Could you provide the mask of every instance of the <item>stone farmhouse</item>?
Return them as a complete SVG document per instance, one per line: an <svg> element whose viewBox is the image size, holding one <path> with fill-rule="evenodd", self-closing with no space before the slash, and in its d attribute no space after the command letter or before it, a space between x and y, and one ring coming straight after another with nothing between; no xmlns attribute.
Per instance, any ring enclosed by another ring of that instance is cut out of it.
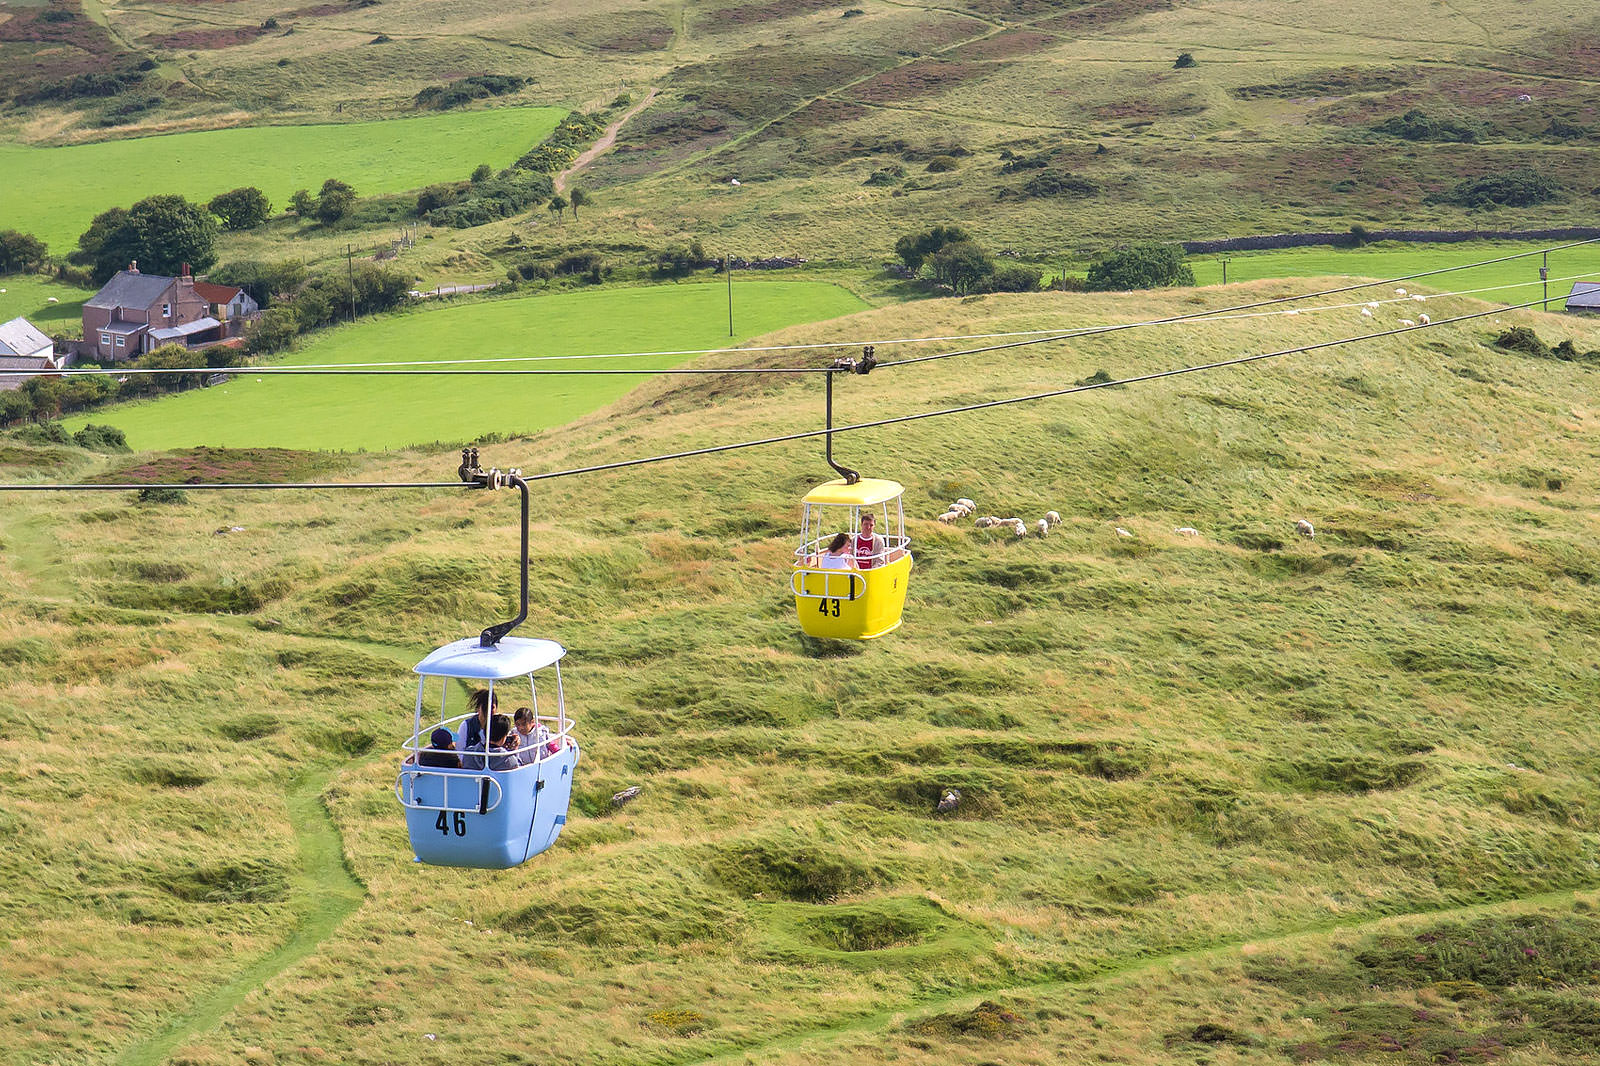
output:
<svg viewBox="0 0 1600 1066"><path fill-rule="evenodd" d="M53 341L25 318L19 317L0 324L0 390L13 390L21 387L30 375L15 373L9 374L4 371L30 371L61 369L66 360L55 356Z"/></svg>
<svg viewBox="0 0 1600 1066"><path fill-rule="evenodd" d="M83 343L79 352L88 360L103 363L129 360L167 344L177 343L192 348L218 343L241 334L245 323L260 314L256 302L239 289L195 280L185 267L178 277L142 274L134 261L125 271L120 271L83 305Z"/></svg>

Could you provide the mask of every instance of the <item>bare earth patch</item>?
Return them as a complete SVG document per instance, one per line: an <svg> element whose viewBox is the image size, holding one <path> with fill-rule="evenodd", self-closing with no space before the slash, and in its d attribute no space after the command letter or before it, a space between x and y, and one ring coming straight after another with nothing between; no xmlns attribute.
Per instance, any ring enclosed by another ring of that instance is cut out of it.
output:
<svg viewBox="0 0 1600 1066"><path fill-rule="evenodd" d="M258 26L222 29L189 30L163 35L151 35L142 39L141 43L157 48L186 51L222 49L251 42L267 32Z"/></svg>

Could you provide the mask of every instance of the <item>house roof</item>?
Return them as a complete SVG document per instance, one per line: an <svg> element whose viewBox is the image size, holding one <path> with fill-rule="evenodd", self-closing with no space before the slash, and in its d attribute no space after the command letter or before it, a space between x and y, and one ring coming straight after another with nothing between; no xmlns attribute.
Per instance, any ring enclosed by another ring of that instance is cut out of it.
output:
<svg viewBox="0 0 1600 1066"><path fill-rule="evenodd" d="M1566 308L1600 309L1600 282L1581 282L1574 282L1572 290L1566 302Z"/></svg>
<svg viewBox="0 0 1600 1066"><path fill-rule="evenodd" d="M154 340L160 341L175 340L208 330L217 328L221 325L217 319L210 317L203 317L192 322L177 326L150 330L149 336Z"/></svg>
<svg viewBox="0 0 1600 1066"><path fill-rule="evenodd" d="M240 287L228 286L197 280L193 283L194 291L209 303L222 305L231 302L241 291Z"/></svg>
<svg viewBox="0 0 1600 1066"><path fill-rule="evenodd" d="M102 309L114 309L118 307L131 307L146 308L155 303L175 279L167 276L118 271L95 295L85 302L84 306Z"/></svg>
<svg viewBox="0 0 1600 1066"><path fill-rule="evenodd" d="M23 317L17 317L0 325L0 356L33 356L42 349L53 349L53 341Z"/></svg>
<svg viewBox="0 0 1600 1066"><path fill-rule="evenodd" d="M99 331L114 334L130 335L138 333L148 328L147 323L116 319L99 328Z"/></svg>

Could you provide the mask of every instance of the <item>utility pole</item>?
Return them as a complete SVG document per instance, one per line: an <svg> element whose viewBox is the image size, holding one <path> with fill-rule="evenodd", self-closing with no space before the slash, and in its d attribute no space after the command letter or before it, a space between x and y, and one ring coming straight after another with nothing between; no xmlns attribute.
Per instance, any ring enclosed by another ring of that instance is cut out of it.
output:
<svg viewBox="0 0 1600 1066"><path fill-rule="evenodd" d="M1548 251L1543 254L1543 264L1540 269L1540 277L1543 284L1543 301L1542 310L1548 311Z"/></svg>
<svg viewBox="0 0 1600 1066"><path fill-rule="evenodd" d="M729 325L729 337L734 337L733 301L732 290L731 257L725 253L724 262L724 267L727 278L727 294Z"/></svg>
<svg viewBox="0 0 1600 1066"><path fill-rule="evenodd" d="M1225 287L1227 283L1227 278L1228 260L1224 259L1222 262L1222 283Z"/></svg>
<svg viewBox="0 0 1600 1066"><path fill-rule="evenodd" d="M353 255L352 246L347 242L347 265L351 296L351 322L353 323L356 318L356 293L353 278Z"/></svg>

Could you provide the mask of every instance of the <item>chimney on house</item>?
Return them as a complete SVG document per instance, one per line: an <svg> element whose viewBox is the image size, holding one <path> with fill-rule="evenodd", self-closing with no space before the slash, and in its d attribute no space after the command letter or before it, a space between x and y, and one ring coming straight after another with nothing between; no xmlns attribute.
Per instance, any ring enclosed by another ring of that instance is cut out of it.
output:
<svg viewBox="0 0 1600 1066"><path fill-rule="evenodd" d="M128 273L134 274L138 274L139 272L137 260L131 260L128 270Z"/></svg>
<svg viewBox="0 0 1600 1066"><path fill-rule="evenodd" d="M179 280L180 289L188 290L192 290L194 286L194 279L191 272L190 264L186 262L181 264Z"/></svg>

